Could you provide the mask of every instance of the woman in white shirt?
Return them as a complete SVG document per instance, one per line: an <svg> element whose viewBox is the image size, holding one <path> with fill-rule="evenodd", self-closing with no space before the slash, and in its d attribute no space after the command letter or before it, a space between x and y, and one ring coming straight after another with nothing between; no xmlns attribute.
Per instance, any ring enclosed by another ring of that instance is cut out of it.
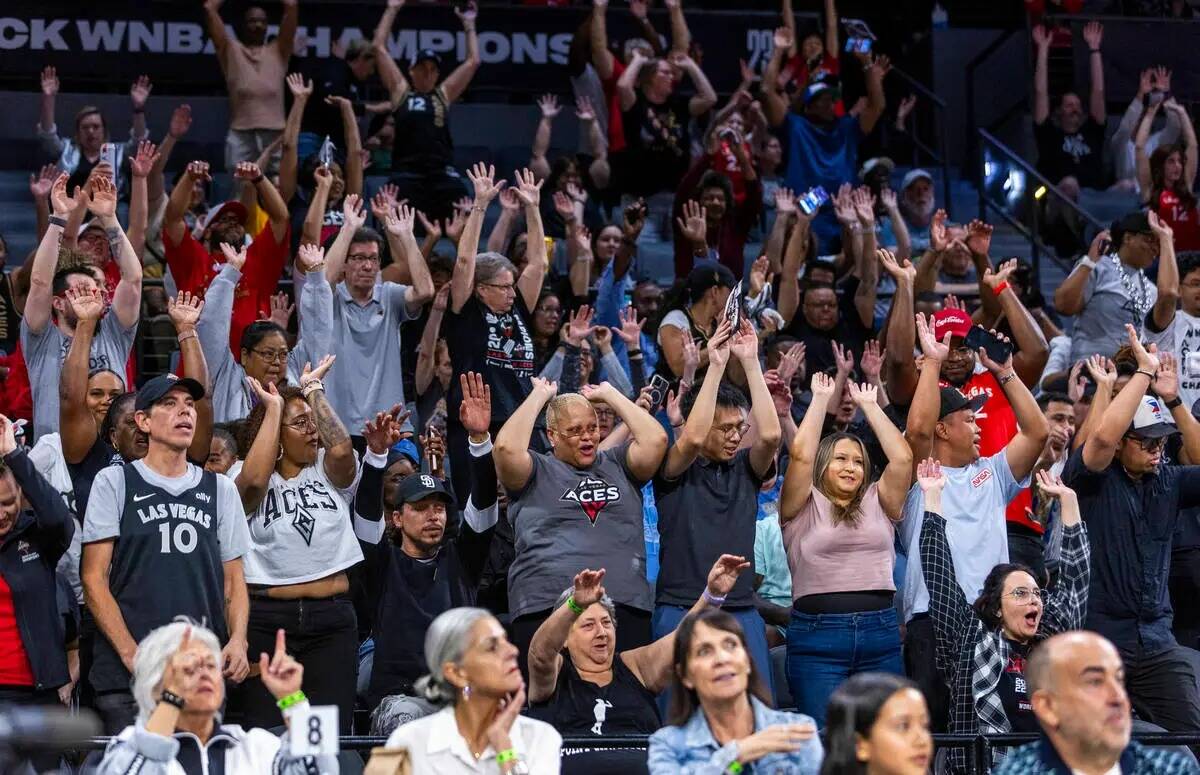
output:
<svg viewBox="0 0 1200 775"><path fill-rule="evenodd" d="M327 355L314 370L306 363L298 387L263 387L255 378L246 379L258 402L243 426L240 445L245 458L230 468L227 475L236 482L248 520L251 544L243 563L252 600L248 626L249 655L268 649L276 631L283 628L297 660L306 668L313 703L339 706L341 734L349 734L354 703L357 656L357 621L350 596L347 569L363 560L350 508L358 480L358 461L349 434L329 404L321 380L335 360ZM231 701L246 725L272 726L277 711L269 694L253 675ZM378 540L378 526L363 522L364 540Z"/></svg>
<svg viewBox="0 0 1200 775"><path fill-rule="evenodd" d="M448 610L435 618L425 637L425 657L430 673L414 685L430 702L447 706L437 713L398 727L387 740L387 747L407 749L414 775L429 773L444 775L487 773L557 775L560 771L561 735L548 724L519 715L525 703L525 685L517 664L517 648L509 642L502 625L487 610L465 607Z"/></svg>

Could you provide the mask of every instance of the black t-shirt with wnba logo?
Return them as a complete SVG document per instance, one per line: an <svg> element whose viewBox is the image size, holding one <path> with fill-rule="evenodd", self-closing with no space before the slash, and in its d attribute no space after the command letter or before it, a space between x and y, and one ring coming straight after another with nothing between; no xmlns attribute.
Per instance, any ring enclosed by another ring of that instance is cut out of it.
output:
<svg viewBox="0 0 1200 775"><path fill-rule="evenodd" d="M1049 120L1034 125L1034 130L1038 153L1037 170L1057 185L1064 177L1075 176L1082 187L1096 189L1104 188L1104 171L1102 161L1105 127L1088 117L1078 132L1066 134L1061 127Z"/></svg>
<svg viewBox="0 0 1200 775"><path fill-rule="evenodd" d="M462 397L459 375L471 371L480 373L492 391L492 424L504 423L532 390L531 378L534 374L534 349L530 323L531 316L519 291L512 308L508 313L494 313L475 297L471 297L457 314L447 310L443 325L454 373L447 399L447 416L453 421L457 420Z"/></svg>

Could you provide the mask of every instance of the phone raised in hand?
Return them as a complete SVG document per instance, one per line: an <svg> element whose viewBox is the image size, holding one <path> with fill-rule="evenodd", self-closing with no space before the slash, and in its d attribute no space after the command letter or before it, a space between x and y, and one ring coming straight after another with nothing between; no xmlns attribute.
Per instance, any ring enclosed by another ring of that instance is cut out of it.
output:
<svg viewBox="0 0 1200 775"><path fill-rule="evenodd" d="M1012 354L1013 350L1012 344L998 338L989 331L977 325L970 329L964 341L965 345L975 351L981 348L984 349L990 359L999 364L1005 363Z"/></svg>
<svg viewBox="0 0 1200 775"><path fill-rule="evenodd" d="M650 404L649 413L652 415L656 414L662 407L666 399L670 383L666 378L658 374L651 376L650 385Z"/></svg>
<svg viewBox="0 0 1200 775"><path fill-rule="evenodd" d="M823 205L830 199L829 195L822 186L816 186L804 194L797 202L798 207L807 216L812 216Z"/></svg>

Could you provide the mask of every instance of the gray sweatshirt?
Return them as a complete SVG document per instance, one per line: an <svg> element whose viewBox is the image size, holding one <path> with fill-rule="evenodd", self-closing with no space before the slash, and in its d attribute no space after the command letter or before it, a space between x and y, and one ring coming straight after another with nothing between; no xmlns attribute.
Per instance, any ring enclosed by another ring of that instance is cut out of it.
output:
<svg viewBox="0 0 1200 775"><path fill-rule="evenodd" d="M245 370L234 358L229 345L230 325L235 289L242 273L227 263L210 284L205 294L205 306L197 325L197 333L210 373L211 391L215 423L227 422L245 418L253 406L251 390L245 382ZM287 381L297 385L305 363L315 364L330 352L332 337L332 290L321 269L309 274L300 295L299 304L299 335L295 346L288 355Z"/></svg>
<svg viewBox="0 0 1200 775"><path fill-rule="evenodd" d="M141 775L185 775L185 769L176 759L183 744L200 748L202 761L221 756L224 775L262 775L269 772L278 775L305 775L318 771L324 775L338 775L340 768L337 757L328 755L315 757L291 755L288 735L277 736L264 729L245 730L236 725L220 725L202 747L199 739L190 733L178 732L171 738L147 731L140 720L136 726L128 727L110 741L96 775L125 775L132 772Z"/></svg>

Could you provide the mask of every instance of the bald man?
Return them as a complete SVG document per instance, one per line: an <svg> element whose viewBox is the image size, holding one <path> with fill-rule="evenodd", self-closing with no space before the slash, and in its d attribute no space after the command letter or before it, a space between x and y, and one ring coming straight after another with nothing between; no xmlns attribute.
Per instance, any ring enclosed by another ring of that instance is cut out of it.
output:
<svg viewBox="0 0 1200 775"><path fill-rule="evenodd" d="M1033 651L1026 665L1026 674L1034 712L1046 736L1042 740L1018 748L994 770L994 775L1037 775L1055 773L1142 775L1168 775L1197 772L1196 762L1184 754L1145 746L1131 740L1131 705L1124 686L1124 667L1116 648L1102 636L1086 631L1073 631L1051 637Z"/></svg>

